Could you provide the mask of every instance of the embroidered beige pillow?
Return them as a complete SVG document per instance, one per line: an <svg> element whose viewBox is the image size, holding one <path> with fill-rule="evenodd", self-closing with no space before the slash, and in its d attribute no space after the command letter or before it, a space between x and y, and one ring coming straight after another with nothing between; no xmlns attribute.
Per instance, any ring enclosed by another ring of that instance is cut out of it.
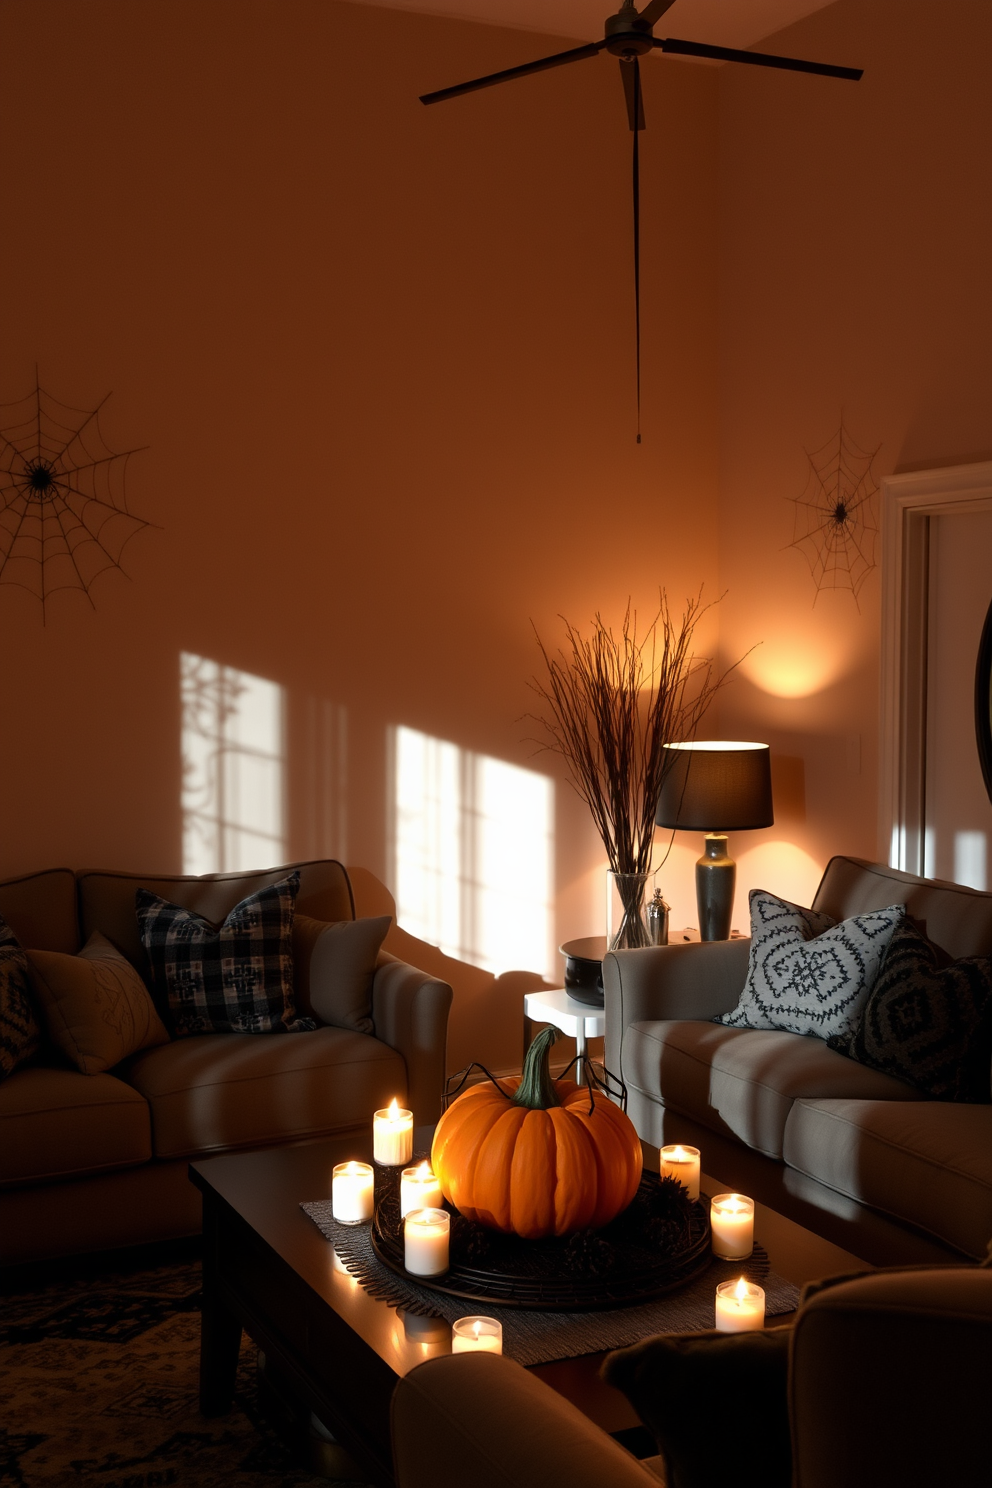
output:
<svg viewBox="0 0 992 1488"><path fill-rule="evenodd" d="M33 950L26 951L33 986L53 1042L84 1074L96 1074L113 1067L129 1054L170 1041L142 978L128 960L99 931L94 933L78 956Z"/></svg>

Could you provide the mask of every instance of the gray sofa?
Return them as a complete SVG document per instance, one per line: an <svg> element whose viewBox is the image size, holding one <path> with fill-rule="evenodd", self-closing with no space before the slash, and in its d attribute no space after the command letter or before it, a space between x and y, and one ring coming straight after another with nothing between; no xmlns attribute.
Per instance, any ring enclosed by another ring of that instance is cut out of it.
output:
<svg viewBox="0 0 992 1488"><path fill-rule="evenodd" d="M984 1258L992 1233L992 1104L969 1105L930 1101L915 1088L836 1053L819 1039L781 1032L729 1028L709 1020L735 1007L746 976L750 941L745 939L610 953L604 961L607 1067L623 1076L629 1091L628 1110L643 1140L655 1145L691 1140L702 1149L704 1170L749 1192L777 1171L777 1192L801 1201L795 1216L826 1234L832 1228L815 1223L817 1210L842 1221L847 1214L863 1239L856 1253L874 1261L924 1259L928 1251L864 1244L866 1209L934 1240L948 1253ZM829 862L812 905L837 919L902 902L932 941L955 958L992 953L992 894L926 879L858 859L838 856ZM775 1202L775 1185L753 1196ZM830 1237L851 1240L834 1226Z"/></svg>
<svg viewBox="0 0 992 1488"><path fill-rule="evenodd" d="M433 1125L439 1115L445 1075L446 1029L452 994L449 985L380 951L372 983L372 1035L330 1026L288 1036L215 1033L182 1038L140 1052L103 1074L82 1074L50 1047L0 1082L0 1265L194 1235L200 1229L200 1196L187 1177L189 1160L218 1153L318 1140L327 1136L369 1132L373 1111L395 1096L408 1102L418 1125ZM184 878L55 869L0 884L0 911L24 947L74 955L95 930L105 934L148 980L150 974L135 920L135 889L141 885L218 923L244 897L299 868L298 915L322 921L354 920L354 898L346 869L328 859L255 872ZM314 1012L305 1004L298 955L294 969L300 1011Z"/></svg>

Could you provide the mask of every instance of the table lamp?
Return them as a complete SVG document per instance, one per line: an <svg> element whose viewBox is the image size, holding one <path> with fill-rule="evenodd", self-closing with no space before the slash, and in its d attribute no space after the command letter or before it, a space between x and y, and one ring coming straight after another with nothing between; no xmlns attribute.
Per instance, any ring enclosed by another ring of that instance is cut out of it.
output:
<svg viewBox="0 0 992 1488"><path fill-rule="evenodd" d="M769 745L732 741L705 741L666 744L676 757L661 789L655 821L662 828L705 831L705 851L696 863L696 889L700 936L703 941L729 939L736 878L736 864L727 853L727 831L765 828L773 824Z"/></svg>

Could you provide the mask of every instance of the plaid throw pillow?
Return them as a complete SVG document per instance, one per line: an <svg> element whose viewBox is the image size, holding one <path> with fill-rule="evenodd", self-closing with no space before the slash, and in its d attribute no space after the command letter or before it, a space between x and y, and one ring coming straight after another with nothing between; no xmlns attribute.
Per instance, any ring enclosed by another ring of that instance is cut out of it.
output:
<svg viewBox="0 0 992 1488"><path fill-rule="evenodd" d="M36 1052L41 1042L41 1031L32 996L27 958L10 928L0 915L0 1080L4 1079Z"/></svg>
<svg viewBox="0 0 992 1488"><path fill-rule="evenodd" d="M910 1082L934 1099L987 1104L992 1100L989 1069L992 1064L992 958L970 957L942 965L947 958L907 919L898 926L859 1023L848 1034L828 1039L829 1046L863 1064Z"/></svg>
<svg viewBox="0 0 992 1488"><path fill-rule="evenodd" d="M314 1020L296 1016L293 988L292 925L299 875L296 871L284 879L243 899L219 927L143 888L136 891L136 911L142 942L151 962L156 988L168 1007L176 1037L212 1032L267 1033L308 1031L316 1027Z"/></svg>

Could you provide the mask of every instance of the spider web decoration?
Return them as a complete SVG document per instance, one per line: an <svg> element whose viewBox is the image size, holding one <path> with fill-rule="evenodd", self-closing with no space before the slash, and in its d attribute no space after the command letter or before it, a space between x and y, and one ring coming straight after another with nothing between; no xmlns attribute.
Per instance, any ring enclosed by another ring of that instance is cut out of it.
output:
<svg viewBox="0 0 992 1488"><path fill-rule="evenodd" d="M794 540L789 546L799 549L807 559L816 589L814 603L824 589L850 589L859 610L858 596L868 574L876 567L875 550L878 528L873 501L878 489L870 467L881 446L868 453L856 445L842 424L837 434L816 452L806 451L810 471L802 495L789 499L795 507Z"/></svg>
<svg viewBox="0 0 992 1488"><path fill-rule="evenodd" d="M60 589L80 589L93 606L91 591L95 578L111 567L123 572L120 555L131 538L151 524L132 514L126 506L125 477L128 458L138 450L113 452L100 430L99 415L110 394L91 413L63 404L41 389L36 374L36 389L18 403L0 405L0 582L23 587L40 599L44 622L50 597Z"/></svg>

